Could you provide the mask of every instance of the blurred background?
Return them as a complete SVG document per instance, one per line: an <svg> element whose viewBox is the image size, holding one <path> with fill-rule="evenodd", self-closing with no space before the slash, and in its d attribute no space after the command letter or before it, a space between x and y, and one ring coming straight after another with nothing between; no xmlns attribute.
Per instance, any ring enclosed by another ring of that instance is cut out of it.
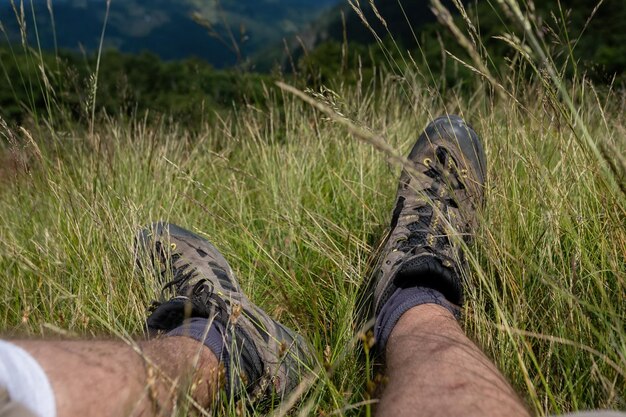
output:
<svg viewBox="0 0 626 417"><path fill-rule="evenodd" d="M5 119L21 122L29 111L48 109L50 97L41 89L29 88L27 84L45 67L47 81L55 92L55 103L72 113L68 117L79 119L89 94L98 56L102 56L98 73L98 108L112 114L151 110L183 118L185 122L197 123L208 108L230 107L234 101L257 100L261 81L294 74L310 86L354 81L360 77L371 79L375 69L401 72L409 67L422 73L429 83L443 89L471 83L472 70L458 63L468 58L467 51L446 27L438 23L430 2L386 0L369 1L311 0L1 0L0 9L0 113ZM626 3L622 0L547 0L525 5L545 46L565 76L574 76L580 73L600 84L624 83L626 63ZM521 33L501 7L488 0L471 1L442 3L461 28L469 21L476 22L471 41L494 73L506 71L519 52L499 35ZM465 18L459 14L459 5L463 7ZM34 51L38 59L27 58Z"/></svg>

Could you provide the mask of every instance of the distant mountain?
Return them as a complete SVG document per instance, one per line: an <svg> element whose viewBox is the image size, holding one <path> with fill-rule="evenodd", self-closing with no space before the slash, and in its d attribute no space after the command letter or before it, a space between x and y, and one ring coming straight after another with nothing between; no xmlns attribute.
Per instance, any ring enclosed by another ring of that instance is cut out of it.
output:
<svg viewBox="0 0 626 417"><path fill-rule="evenodd" d="M360 3L360 12L369 24L370 28L363 24L362 18L349 4L343 3L321 15L311 29L306 31L304 36L306 48L312 48L322 42L330 40L342 42L345 34L348 41L364 44L369 44L375 42L371 28L382 38L390 33L396 41L402 41L407 47L414 46L414 34L418 35L421 27L425 24L435 22L436 18L431 10L429 1L387 0L378 0L374 2L376 9L372 7L370 1L361 1L354 4ZM452 0L442 0L443 4L454 13L456 9ZM462 0L462 4L467 4L469 0Z"/></svg>
<svg viewBox="0 0 626 417"><path fill-rule="evenodd" d="M418 0L377 0L373 2L369 0L353 0L353 4L361 8L356 10L346 1L339 2L335 7L329 8L320 15L315 22L299 32L297 39L293 36L290 40L290 56L284 54L284 46L279 53L279 47L275 47L274 53L268 52L263 56L255 58L255 62L259 68L268 69L272 64L266 60L271 56L273 62L281 62L284 70L289 71L292 62L296 62L308 51L313 51L318 46L326 42L336 42L343 43L344 37L351 44L369 45L377 42L371 30L377 33L380 38L384 39L389 35L404 48L416 48L415 37L420 37L420 32L425 25L436 22L436 18L430 9L430 2ZM452 0L442 0L443 4L454 14L456 9ZM461 0L462 4L466 4L471 0ZM363 23L363 17L368 23L369 27ZM280 54L280 59L275 58Z"/></svg>
<svg viewBox="0 0 626 417"><path fill-rule="evenodd" d="M105 48L115 48L123 52L134 53L148 50L166 60L179 59L194 56L205 59L216 67L226 67L237 63L237 55L232 47L233 42L237 43L244 58L252 55L268 45L280 43L282 38L301 32L324 11L342 0L112 0L105 40ZM33 14L29 1L24 1L27 32L32 45L35 41L35 26L43 49L54 49L53 28L56 28L57 47L90 52L97 50L105 16L106 0L52 0L52 14L48 8L46 0L33 0ZM10 40L14 42L20 40L20 28L10 1L0 0L0 21ZM209 36L209 30L195 22L192 16L195 12L210 24L213 36Z"/></svg>

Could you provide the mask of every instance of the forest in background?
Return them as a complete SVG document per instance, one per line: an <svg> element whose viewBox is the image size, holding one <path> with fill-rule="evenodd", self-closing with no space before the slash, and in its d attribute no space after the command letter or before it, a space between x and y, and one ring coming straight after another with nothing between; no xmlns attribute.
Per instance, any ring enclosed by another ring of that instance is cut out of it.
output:
<svg viewBox="0 0 626 417"><path fill-rule="evenodd" d="M303 34L302 42L294 43L288 54L278 46L257 58L258 63L247 61L226 69L217 69L200 58L166 61L149 52L132 55L110 49L103 52L96 81L97 55L66 51L44 52L16 43L0 45L0 78L3 86L0 90L0 116L14 123L22 123L30 114L44 115L56 109L73 121L84 120L93 99L94 85L97 81L97 110L110 115L141 114L148 111L154 116L167 116L192 128L223 110L242 104L262 105L266 88L273 88L273 80L289 77L313 89L347 83L369 82L377 71L394 71L401 74L408 66L415 66L428 83L442 89L472 87L472 69L460 64L458 60L468 60L467 52L447 29L438 23L425 2L405 9L395 1L378 1L376 10L364 5L361 13L368 24L349 6L342 6L320 18L313 31ZM622 29L626 16L626 2L619 0L552 0L538 3L529 13L535 15L543 37L542 41L565 79L581 74L598 84L622 87L626 81L626 31ZM481 38L472 40L480 54L488 58L489 69L497 74L518 62L520 53L498 34L520 32L487 0L467 4L468 19L480 23L476 29ZM468 20L456 13L454 17L455 24L465 31ZM44 78L48 85L44 89L40 84ZM528 77L535 77L529 68Z"/></svg>

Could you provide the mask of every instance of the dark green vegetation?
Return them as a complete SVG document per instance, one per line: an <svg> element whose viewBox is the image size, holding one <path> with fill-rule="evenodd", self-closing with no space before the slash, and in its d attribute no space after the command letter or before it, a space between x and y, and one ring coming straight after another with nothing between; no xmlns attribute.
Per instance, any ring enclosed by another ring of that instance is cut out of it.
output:
<svg viewBox="0 0 626 417"><path fill-rule="evenodd" d="M396 1L381 1L377 3L377 13L364 2L362 12L367 24L350 8L346 6L345 23L337 16L330 18L311 34L311 41L316 47L305 60L307 68L312 68L323 82L331 82L343 62L344 67L354 71L355 57L360 55L362 66L368 69L398 60L404 68L414 64L401 58L408 51L428 81L438 83L443 87L465 83L472 79L471 70L460 65L451 55L466 61L469 57L452 33L436 21L429 2L400 3ZM540 39L564 77L571 78L577 70L598 83L626 84L626 3L622 0L561 0L561 1L535 1L530 12L533 17L531 22L540 35ZM491 71L505 74L508 67L518 65L519 54L501 37L505 33L519 34L522 30L493 1L479 0L475 2L466 2L469 21L456 13L455 23L463 33L469 33L468 40L473 43ZM346 38L349 43L350 58L345 58L342 46ZM381 42L387 45L387 53L383 54L379 48L367 47ZM444 1L449 10L457 10ZM378 34L378 42L372 32Z"/></svg>
<svg viewBox="0 0 626 417"><path fill-rule="evenodd" d="M269 76L232 70L216 70L202 60L195 59L167 62L161 60L153 54L125 55L115 51L106 51L101 58L101 65L97 82L97 108L99 113L121 116L140 114L150 111L154 117L167 116L190 127L197 126L219 112L238 104L257 102ZM89 117L93 101L94 75L97 58L93 56L86 59L71 53L61 53L56 57L51 54L44 53L36 58L31 54L13 53L6 48L0 48L0 78L3 86L0 90L0 115L8 120L22 122L28 114L84 122ZM46 75L46 85L40 80L43 67Z"/></svg>

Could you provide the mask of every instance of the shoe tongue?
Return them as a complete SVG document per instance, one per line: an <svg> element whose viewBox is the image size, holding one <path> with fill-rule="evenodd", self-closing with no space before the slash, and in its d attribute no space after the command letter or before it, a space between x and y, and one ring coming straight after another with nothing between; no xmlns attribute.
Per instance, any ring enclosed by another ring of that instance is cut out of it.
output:
<svg viewBox="0 0 626 417"><path fill-rule="evenodd" d="M194 317L209 318L212 314L212 310L208 304L185 296L178 296L159 305L145 321L150 332L169 331L183 324L184 320Z"/></svg>
<svg viewBox="0 0 626 417"><path fill-rule="evenodd" d="M185 318L185 302L181 297L170 300L158 306L146 320L146 324L150 332L167 332L181 325Z"/></svg>
<svg viewBox="0 0 626 417"><path fill-rule="evenodd" d="M451 269L443 266L439 260L433 256L421 254L413 256L403 262L403 264L394 278L394 284L399 288L404 288L420 286L434 289L440 292L445 296L447 300L457 305L461 305L463 297L460 282L460 277Z"/></svg>

